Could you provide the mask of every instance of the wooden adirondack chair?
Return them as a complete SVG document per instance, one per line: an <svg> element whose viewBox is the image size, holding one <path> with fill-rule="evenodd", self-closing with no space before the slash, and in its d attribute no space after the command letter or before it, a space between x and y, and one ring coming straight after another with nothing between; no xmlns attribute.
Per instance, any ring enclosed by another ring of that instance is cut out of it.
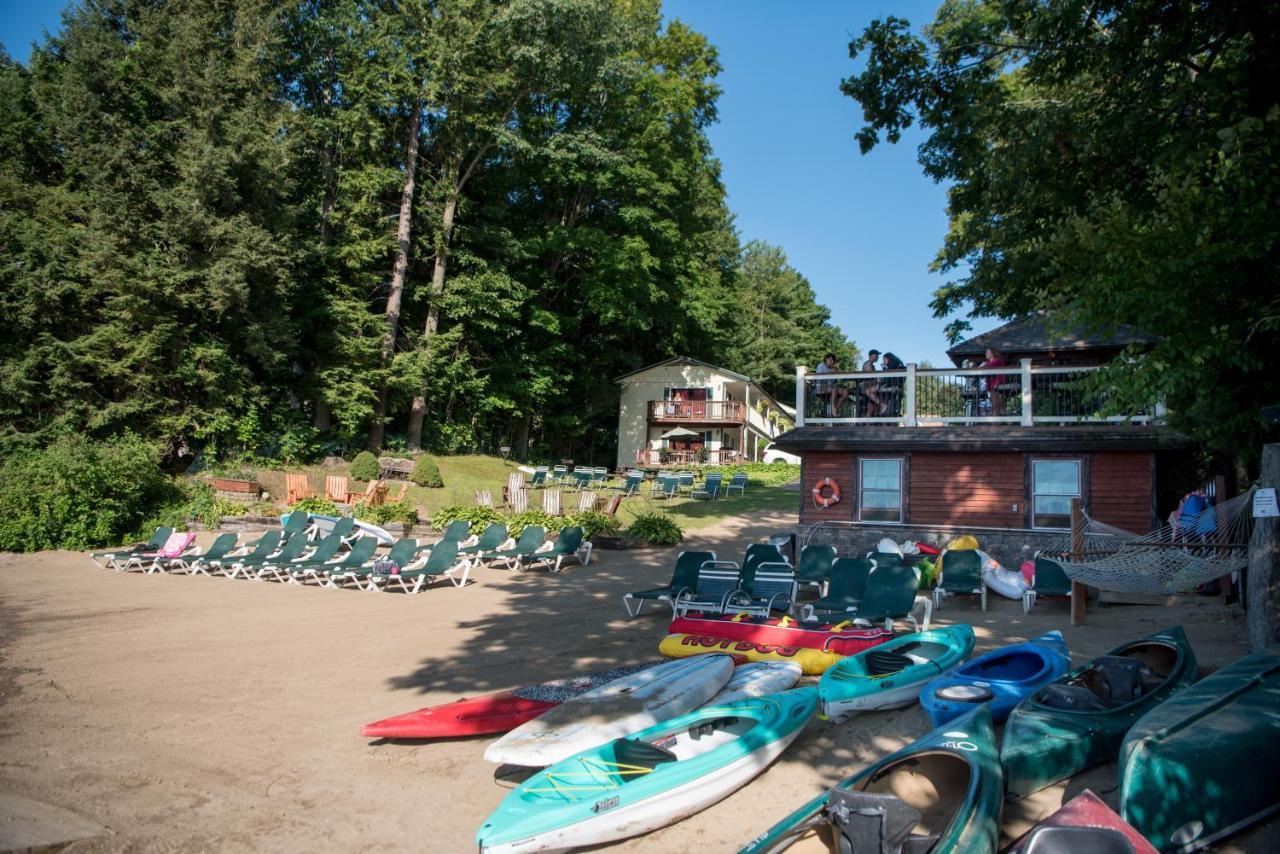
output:
<svg viewBox="0 0 1280 854"><path fill-rule="evenodd" d="M347 503L349 482L347 477L330 475L326 477L325 484L325 498L330 501L337 503Z"/></svg>
<svg viewBox="0 0 1280 854"><path fill-rule="evenodd" d="M542 507L543 511L552 516L558 516L562 515L562 505L561 492L558 490L548 489L543 492L542 499Z"/></svg>
<svg viewBox="0 0 1280 854"><path fill-rule="evenodd" d="M513 512L520 513L528 509L529 501L529 489L520 489L515 492L511 498L511 505Z"/></svg>
<svg viewBox="0 0 1280 854"><path fill-rule="evenodd" d="M409 487L407 482L402 484L400 492L396 495L387 494L385 498L385 503L390 504L398 504L402 502L406 499Z"/></svg>
<svg viewBox="0 0 1280 854"><path fill-rule="evenodd" d="M595 510L598 503L598 494L593 491L582 491L579 496L577 512L591 512Z"/></svg>
<svg viewBox="0 0 1280 854"><path fill-rule="evenodd" d="M621 504L624 496L619 494L610 496L602 512L606 515L611 516L615 516L617 511Z"/></svg>
<svg viewBox="0 0 1280 854"><path fill-rule="evenodd" d="M493 508L493 503L491 490L485 489L475 491L475 500L476 506Z"/></svg>
<svg viewBox="0 0 1280 854"><path fill-rule="evenodd" d="M291 505L305 499L315 497L316 493L310 488L307 476L303 472L294 474L286 474L286 504Z"/></svg>
<svg viewBox="0 0 1280 854"><path fill-rule="evenodd" d="M384 494L380 490L380 481L375 480L370 482L363 493L352 491L347 493L347 501L344 503L353 504L359 502L363 502L366 507L374 507L380 505Z"/></svg>

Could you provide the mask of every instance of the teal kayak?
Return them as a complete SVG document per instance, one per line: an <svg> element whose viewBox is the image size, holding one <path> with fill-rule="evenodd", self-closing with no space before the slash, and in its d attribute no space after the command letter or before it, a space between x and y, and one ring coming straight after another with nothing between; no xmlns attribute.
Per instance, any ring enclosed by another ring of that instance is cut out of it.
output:
<svg viewBox="0 0 1280 854"><path fill-rule="evenodd" d="M817 707L817 692L810 687L719 705L706 706L623 738L612 740L561 761L533 775L508 795L477 832L478 849L486 854L554 850L605 843L645 833L692 815L738 790L767 767L798 736Z"/></svg>
<svg viewBox="0 0 1280 854"><path fill-rule="evenodd" d="M1137 721L1122 742L1119 770L1121 816L1162 851L1191 851L1207 845L1280 809L1280 696L1280 649L1280 644L1240 659L1171 697Z"/></svg>
<svg viewBox="0 0 1280 854"><path fill-rule="evenodd" d="M967 658L974 646L974 633L969 625L955 625L901 636L839 661L822 675L818 691L823 715L837 723L860 711L901 708L916 702L922 685L955 667Z"/></svg>
<svg viewBox="0 0 1280 854"><path fill-rule="evenodd" d="M985 704L942 726L905 748L881 760L805 804L740 850L739 854L774 854L800 844L807 851L928 851L932 854L993 854L997 849L1003 789L991 713Z"/></svg>
<svg viewBox="0 0 1280 854"><path fill-rule="evenodd" d="M1174 626L1141 640L1128 642L1049 683L1015 707L1004 729L1001 756L1008 797L1018 799L1100 763L1115 760L1126 732L1141 717L1175 692L1194 682L1197 672L1196 657L1181 627Z"/></svg>

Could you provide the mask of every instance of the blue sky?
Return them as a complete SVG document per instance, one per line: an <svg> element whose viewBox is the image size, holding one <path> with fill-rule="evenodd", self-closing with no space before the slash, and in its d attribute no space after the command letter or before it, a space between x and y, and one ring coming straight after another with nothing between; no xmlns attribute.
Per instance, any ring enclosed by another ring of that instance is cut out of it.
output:
<svg viewBox="0 0 1280 854"><path fill-rule="evenodd" d="M840 81L855 71L847 45L872 19L893 14L919 25L930 21L939 0L777 3L770 0L664 0L666 15L686 22L717 46L723 66L718 124L709 131L743 240L761 239L784 248L792 265L811 281L820 301L831 308L833 321L863 349L891 350L905 360L947 365L942 320L933 318L927 303L945 277L927 272L946 232L945 190L924 176L915 158L922 135L908 132L897 146L883 145L863 157L852 136L861 124L860 107L838 90ZM62 0L0 0L0 40L14 57L24 60L44 29L57 30ZM994 327L998 322L985 318L974 322L975 334Z"/></svg>

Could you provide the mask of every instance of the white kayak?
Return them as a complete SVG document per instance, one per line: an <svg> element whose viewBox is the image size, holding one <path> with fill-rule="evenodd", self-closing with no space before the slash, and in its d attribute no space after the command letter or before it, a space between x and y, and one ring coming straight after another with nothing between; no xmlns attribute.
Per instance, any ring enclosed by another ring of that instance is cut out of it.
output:
<svg viewBox="0 0 1280 854"><path fill-rule="evenodd" d="M383 545L392 545L396 538L384 529L374 524L356 520L355 525L356 530L364 535L373 536ZM309 514L311 525L315 532L315 538L320 538L332 531L339 517L315 514Z"/></svg>
<svg viewBox="0 0 1280 854"><path fill-rule="evenodd" d="M547 766L607 741L623 737L690 711L704 704L718 693L731 678L734 668L733 658L726 655L704 655L668 662L621 678L571 699L513 730L489 745L484 754L485 760L496 763L534 767Z"/></svg>
<svg viewBox="0 0 1280 854"><path fill-rule="evenodd" d="M982 561L982 577L986 586L994 592L1004 597L1020 601L1029 584L1021 572L1004 568L1001 564L985 552L979 551Z"/></svg>
<svg viewBox="0 0 1280 854"><path fill-rule="evenodd" d="M718 694L705 705L720 705L758 697L787 690L794 686L803 673L801 665L788 661L763 661L744 664L736 667L731 677Z"/></svg>

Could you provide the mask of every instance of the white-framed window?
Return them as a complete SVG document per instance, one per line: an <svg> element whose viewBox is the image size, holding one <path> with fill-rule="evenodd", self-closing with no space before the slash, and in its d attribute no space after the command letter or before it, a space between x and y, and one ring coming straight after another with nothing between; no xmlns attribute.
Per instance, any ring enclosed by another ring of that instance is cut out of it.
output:
<svg viewBox="0 0 1280 854"><path fill-rule="evenodd" d="M1081 498L1081 462L1077 460L1053 459L1032 460L1032 528L1037 529L1070 530L1070 505L1072 498Z"/></svg>
<svg viewBox="0 0 1280 854"><path fill-rule="evenodd" d="M859 460L859 521L902 523L902 485L903 463L901 458L864 458Z"/></svg>

